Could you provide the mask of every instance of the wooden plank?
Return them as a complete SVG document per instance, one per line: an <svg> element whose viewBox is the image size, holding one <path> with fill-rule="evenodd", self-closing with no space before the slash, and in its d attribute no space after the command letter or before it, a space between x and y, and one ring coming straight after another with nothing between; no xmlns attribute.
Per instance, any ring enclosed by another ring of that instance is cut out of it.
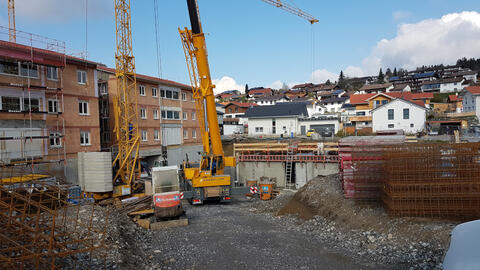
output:
<svg viewBox="0 0 480 270"><path fill-rule="evenodd" d="M140 219L136 221L139 226L146 229L150 229L150 219L146 218L148 219Z"/></svg>
<svg viewBox="0 0 480 270"><path fill-rule="evenodd" d="M152 214L154 213L154 209L146 209L144 210L136 211L128 213L127 215L132 216L147 214Z"/></svg>
<svg viewBox="0 0 480 270"><path fill-rule="evenodd" d="M163 229L176 227L187 226L188 224L188 218L181 218L177 220L162 221L153 223L150 224L150 229L155 230L159 230Z"/></svg>

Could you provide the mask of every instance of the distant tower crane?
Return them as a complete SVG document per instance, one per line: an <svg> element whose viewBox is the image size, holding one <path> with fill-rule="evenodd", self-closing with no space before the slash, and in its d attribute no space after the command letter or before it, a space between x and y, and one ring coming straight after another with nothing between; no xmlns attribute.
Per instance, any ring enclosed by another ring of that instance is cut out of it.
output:
<svg viewBox="0 0 480 270"><path fill-rule="evenodd" d="M260 0L271 5L282 9L293 14L303 18L307 20L312 24L319 22L320 21L308 13L298 8L292 6L280 0Z"/></svg>
<svg viewBox="0 0 480 270"><path fill-rule="evenodd" d="M14 0L7 0L8 2L8 10L9 28L9 41L15 43L16 41L16 34L15 15L15 9Z"/></svg>

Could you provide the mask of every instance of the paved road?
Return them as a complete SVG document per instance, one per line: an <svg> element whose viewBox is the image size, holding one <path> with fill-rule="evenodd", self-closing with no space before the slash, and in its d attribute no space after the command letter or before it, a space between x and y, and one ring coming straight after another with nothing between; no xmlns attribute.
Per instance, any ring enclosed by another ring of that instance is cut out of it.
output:
<svg viewBox="0 0 480 270"><path fill-rule="evenodd" d="M323 243L303 233L278 223L278 219L267 215L253 213L249 211L249 202L237 201L227 205L211 204L200 206L185 205L190 223L187 227L177 228L154 232L153 260L162 268L171 269L378 269L384 267L354 260L346 251L332 249L328 243Z"/></svg>

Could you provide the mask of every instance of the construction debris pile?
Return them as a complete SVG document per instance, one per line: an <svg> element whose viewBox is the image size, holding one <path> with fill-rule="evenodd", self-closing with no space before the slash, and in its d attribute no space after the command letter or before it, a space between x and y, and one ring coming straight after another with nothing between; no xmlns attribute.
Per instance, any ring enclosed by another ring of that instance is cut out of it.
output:
<svg viewBox="0 0 480 270"><path fill-rule="evenodd" d="M108 211L102 210L98 212L98 207L93 204L80 205L80 191L76 189L69 189L59 185L41 181L16 183L7 181L0 184L0 225L2 229L0 233L0 269L38 269L62 267L70 267L74 269L84 268L94 261L92 267L104 265L100 263L104 246L105 232L108 226Z"/></svg>

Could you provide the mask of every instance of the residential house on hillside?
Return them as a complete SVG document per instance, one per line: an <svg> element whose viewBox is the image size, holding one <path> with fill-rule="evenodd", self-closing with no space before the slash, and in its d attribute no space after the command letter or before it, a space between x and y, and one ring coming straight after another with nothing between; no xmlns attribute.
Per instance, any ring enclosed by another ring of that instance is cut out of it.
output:
<svg viewBox="0 0 480 270"><path fill-rule="evenodd" d="M230 90L217 94L215 97L217 102L222 102L231 100L233 97L234 99L237 98L239 96L241 96L241 92L238 90Z"/></svg>
<svg viewBox="0 0 480 270"><path fill-rule="evenodd" d="M227 125L238 125L238 124L242 125L244 124L246 120L242 117L247 110L251 107L257 106L257 104L253 103L231 102L230 102L224 106L225 111L224 118L224 126Z"/></svg>
<svg viewBox="0 0 480 270"><path fill-rule="evenodd" d="M347 95L346 91L342 89L338 89L330 91L325 91L317 92L317 99L320 100L334 98L339 98L343 96Z"/></svg>
<svg viewBox="0 0 480 270"><path fill-rule="evenodd" d="M355 94L362 94L377 93L381 93L390 92L390 90L394 88L392 83L385 83L383 84L370 84L362 86L360 89L355 92Z"/></svg>
<svg viewBox="0 0 480 270"><path fill-rule="evenodd" d="M460 97L462 98L462 102L463 112L467 112L466 113L470 112L476 115L480 120L480 86L470 86L463 89L459 96Z"/></svg>
<svg viewBox="0 0 480 270"><path fill-rule="evenodd" d="M400 98L420 104L422 104L427 108L429 107L430 101L433 97L433 93L422 93L400 92L388 92L390 93L368 94L359 94L350 96L350 105L355 106L355 109L349 108L350 115L351 115L355 112L354 116L350 116L347 122L351 124L357 131L364 128L372 128L372 117L370 112L374 109L381 106L386 104L392 100Z"/></svg>
<svg viewBox="0 0 480 270"><path fill-rule="evenodd" d="M281 95L276 95L260 97L255 99L253 102L258 105L261 106L274 105L280 102L287 102L290 100L284 96L280 94Z"/></svg>
<svg viewBox="0 0 480 270"><path fill-rule="evenodd" d="M452 111L457 113L461 113L462 111L462 109L463 101L461 97L457 95L450 95L448 96L448 100L450 111Z"/></svg>
<svg viewBox="0 0 480 270"><path fill-rule="evenodd" d="M394 76L389 78L389 82L395 84L407 84L411 87L411 91L416 92L417 92L421 91L421 86L423 82L428 81L437 80L439 77L437 73L438 72L432 71L420 73L416 71L412 71L405 75L401 76Z"/></svg>
<svg viewBox="0 0 480 270"><path fill-rule="evenodd" d="M426 109L424 105L421 101L406 100L402 98L397 98L375 108L371 111L372 119L372 128L374 132L393 130L402 130L407 134L414 134L425 129L426 113Z"/></svg>
<svg viewBox="0 0 480 270"><path fill-rule="evenodd" d="M343 105L344 104L349 102L349 98L348 96L334 97L336 96L324 99L323 99L320 101L323 107L324 105L325 109L325 113L336 113L340 112Z"/></svg>
<svg viewBox="0 0 480 270"><path fill-rule="evenodd" d="M438 80L426 81L421 84L421 91L424 92L430 92L449 93L459 91L463 89L462 85L465 81L466 80L462 77L454 77L450 78L440 79Z"/></svg>
<svg viewBox="0 0 480 270"><path fill-rule="evenodd" d="M268 88L258 87L260 88L255 88L249 89L247 94L246 94L248 98L254 99L267 97L273 95L273 90L269 88Z"/></svg>
<svg viewBox="0 0 480 270"><path fill-rule="evenodd" d="M248 109L243 117L248 120L248 134L253 136L264 135L280 135L289 136L297 134L298 118L308 116L308 112L305 103L295 102L287 102L285 103L279 103L275 105L267 106L261 106L251 107Z"/></svg>
<svg viewBox="0 0 480 270"><path fill-rule="evenodd" d="M440 76L445 79L446 78L462 78L462 77L467 81L472 84L477 83L477 79L478 73L477 71L473 71L469 69L455 68L457 69L443 71Z"/></svg>
<svg viewBox="0 0 480 270"><path fill-rule="evenodd" d="M389 90L391 91L389 92L411 92L411 87L407 84L395 84L393 88Z"/></svg>

